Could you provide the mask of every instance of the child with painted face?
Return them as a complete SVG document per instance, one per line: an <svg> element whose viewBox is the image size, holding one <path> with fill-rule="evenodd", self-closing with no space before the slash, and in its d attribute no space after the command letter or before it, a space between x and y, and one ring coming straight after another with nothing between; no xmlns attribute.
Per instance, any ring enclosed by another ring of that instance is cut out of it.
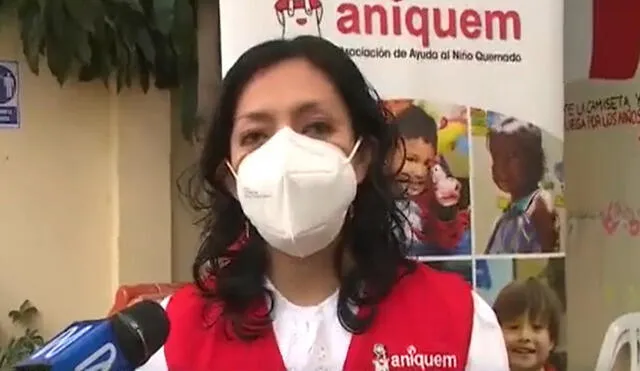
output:
<svg viewBox="0 0 640 371"><path fill-rule="evenodd" d="M545 171L545 156L542 144L541 130L533 124L512 118L507 119L491 127L487 138L487 142L492 161L492 175L495 185L503 192L510 196L510 204L497 221L488 243L486 251L489 254L541 253L557 252L558 246L557 214L551 194L539 186Z"/></svg>
<svg viewBox="0 0 640 371"><path fill-rule="evenodd" d="M397 194L388 161L399 141L383 107L352 60L339 47L317 37L305 36L293 39L269 41L249 49L226 74L193 183L199 191L191 195L205 213L202 244L193 265L194 281L163 302L172 327L165 346L142 369L157 371L257 370L266 371L305 370L369 371L382 356L391 369L410 369L468 371L507 371L507 360L502 335L493 311L461 278L417 264L404 256L404 237L396 231L403 218L395 203Z"/></svg>
<svg viewBox="0 0 640 371"><path fill-rule="evenodd" d="M510 371L556 371L555 367L548 361L557 343L558 339L561 315L561 304L555 292L537 278L530 278L525 281L515 281L503 288L496 299L493 308L501 325L504 336L509 358Z"/></svg>

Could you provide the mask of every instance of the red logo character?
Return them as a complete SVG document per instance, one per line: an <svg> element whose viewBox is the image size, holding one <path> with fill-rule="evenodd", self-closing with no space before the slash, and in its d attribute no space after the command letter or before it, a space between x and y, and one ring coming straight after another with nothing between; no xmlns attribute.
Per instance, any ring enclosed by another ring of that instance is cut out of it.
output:
<svg viewBox="0 0 640 371"><path fill-rule="evenodd" d="M321 0L277 0L275 4L275 9L278 22L282 29L282 38L291 38L302 35L313 35L321 37L321 32L320 25L323 15L323 8Z"/></svg>

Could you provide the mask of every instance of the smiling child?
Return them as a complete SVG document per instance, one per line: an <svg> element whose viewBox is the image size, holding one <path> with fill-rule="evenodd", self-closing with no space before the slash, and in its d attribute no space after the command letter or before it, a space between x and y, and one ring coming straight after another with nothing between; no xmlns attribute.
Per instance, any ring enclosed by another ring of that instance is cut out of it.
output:
<svg viewBox="0 0 640 371"><path fill-rule="evenodd" d="M531 277L524 281L516 281L512 282L502 289L495 301L493 307L502 329L508 353L510 367L511 371L556 371L549 361L550 356L557 345L561 318L561 303L554 291L538 279Z"/></svg>

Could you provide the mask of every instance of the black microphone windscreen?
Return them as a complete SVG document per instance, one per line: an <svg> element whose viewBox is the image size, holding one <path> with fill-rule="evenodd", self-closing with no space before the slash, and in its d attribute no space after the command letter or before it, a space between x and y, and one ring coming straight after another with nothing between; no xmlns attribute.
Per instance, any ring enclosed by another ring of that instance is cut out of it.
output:
<svg viewBox="0 0 640 371"><path fill-rule="evenodd" d="M117 341L124 356L133 367L138 367L146 363L153 354L160 349L167 339L170 328L170 324L165 312L161 305L153 301L145 300L123 310L112 317L111 321Z"/></svg>

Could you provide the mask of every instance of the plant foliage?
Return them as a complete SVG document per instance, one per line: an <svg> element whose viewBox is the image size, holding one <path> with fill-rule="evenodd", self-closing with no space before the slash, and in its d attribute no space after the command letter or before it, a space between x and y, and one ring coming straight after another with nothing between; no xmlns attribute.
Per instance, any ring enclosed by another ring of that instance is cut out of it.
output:
<svg viewBox="0 0 640 371"><path fill-rule="evenodd" d="M194 130L197 101L197 43L196 20L197 0L0 0L0 7L17 10L23 52L32 73L39 74L42 59L61 86L72 77L84 81L101 80L108 88L113 81L118 92L137 83L146 93L152 84L161 89L179 88L182 97L183 121L183 133L189 138Z"/></svg>
<svg viewBox="0 0 640 371"><path fill-rule="evenodd" d="M29 300L25 300L18 308L9 312L9 317L15 325L21 326L24 330L23 336L9 338L9 341L5 347L0 346L0 371L4 371L13 370L13 365L20 361L31 354L44 344L44 340L37 330L32 327L33 321L38 314L38 310Z"/></svg>

